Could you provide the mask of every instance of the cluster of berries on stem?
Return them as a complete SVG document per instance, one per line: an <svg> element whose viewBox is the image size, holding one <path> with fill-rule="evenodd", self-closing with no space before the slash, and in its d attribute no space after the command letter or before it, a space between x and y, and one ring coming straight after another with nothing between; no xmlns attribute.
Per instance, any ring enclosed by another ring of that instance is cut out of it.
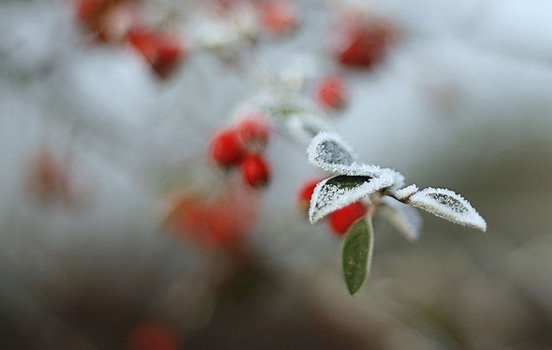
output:
<svg viewBox="0 0 552 350"><path fill-rule="evenodd" d="M262 155L269 139L270 132L270 128L264 116L256 112L251 112L244 115L235 127L227 128L216 133L211 141L209 152L210 160L216 165L226 170L236 167L240 168L241 175L245 183L254 188L258 188L266 186L270 180L270 170L266 161Z"/></svg>

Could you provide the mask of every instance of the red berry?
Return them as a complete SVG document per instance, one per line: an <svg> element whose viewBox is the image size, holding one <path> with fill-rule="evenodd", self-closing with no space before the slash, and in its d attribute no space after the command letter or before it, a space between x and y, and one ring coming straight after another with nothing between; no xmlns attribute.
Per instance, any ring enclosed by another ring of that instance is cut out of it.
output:
<svg viewBox="0 0 552 350"><path fill-rule="evenodd" d="M349 205L330 214L329 217L329 223L331 228L336 235L340 236L346 233L352 224L358 219L362 217L367 214L367 209L365 205L360 202L356 202Z"/></svg>
<svg viewBox="0 0 552 350"><path fill-rule="evenodd" d="M254 153L258 153L262 152L268 141L270 133L270 129L263 116L259 114L250 114L238 124L236 129L238 136L244 147L249 152Z"/></svg>
<svg viewBox="0 0 552 350"><path fill-rule="evenodd" d="M334 76L330 76L325 78L318 84L316 93L318 102L325 108L334 109L338 109L342 107L345 103L345 89L342 82L340 78Z"/></svg>
<svg viewBox="0 0 552 350"><path fill-rule="evenodd" d="M244 155L244 150L235 130L224 130L213 137L210 147L210 159L216 164L223 167L227 167L234 166L240 163Z"/></svg>
<svg viewBox="0 0 552 350"><path fill-rule="evenodd" d="M310 201L313 193L316 186L320 180L316 179L317 180L312 180L306 183L301 189L299 193L298 201L299 205L302 209L307 209L310 205Z"/></svg>
<svg viewBox="0 0 552 350"><path fill-rule="evenodd" d="M337 58L342 65L360 68L371 68L383 58L389 42L392 38L393 34L389 26L383 23L370 23L372 24L356 25L348 29L337 53Z"/></svg>
<svg viewBox="0 0 552 350"><path fill-rule="evenodd" d="M291 2L279 0L277 1L262 2L259 9L260 11L261 22L267 32L273 35L282 35L291 31L296 25L297 20L294 7Z"/></svg>
<svg viewBox="0 0 552 350"><path fill-rule="evenodd" d="M258 155L254 154L246 157L243 161L241 165L241 170L244 181L248 184L253 187L260 187L264 186L268 183L270 176L268 167L266 163L263 158Z"/></svg>

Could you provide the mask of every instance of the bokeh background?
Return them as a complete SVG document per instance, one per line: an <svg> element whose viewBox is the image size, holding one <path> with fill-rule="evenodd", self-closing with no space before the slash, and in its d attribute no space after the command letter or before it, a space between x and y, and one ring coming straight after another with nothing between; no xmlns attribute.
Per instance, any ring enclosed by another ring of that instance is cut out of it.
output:
<svg viewBox="0 0 552 350"><path fill-rule="evenodd" d="M552 135L552 4L545 0L298 1L282 2L291 13L275 24L262 16L269 1L112 1L107 10L94 10L94 1L66 0L3 0L0 5L0 343L2 349L259 349L552 349ZM236 111L260 91L269 91L276 83L302 85L294 93L316 106L313 85L327 74L338 74L347 88L346 108L336 112L314 107L318 116L355 148L364 161L399 169L411 184L451 188L467 197L487 221L488 231L483 234L425 214L422 238L410 244L382 219L375 222L376 242L371 275L365 287L355 297L348 296L340 270L340 240L324 223L310 226L296 200L304 182L323 175L306 161L305 147L276 126L263 155L270 164L271 181L264 190L244 187L238 171L223 172L209 161L209 141L218 130L232 124ZM371 24L384 22L393 35L375 64L360 68L338 63L339 32L353 18ZM159 67L127 38L126 30L137 23L155 33L169 33L180 48L171 57L178 67ZM195 225L183 218L195 209ZM207 240L217 235L231 238Z"/></svg>

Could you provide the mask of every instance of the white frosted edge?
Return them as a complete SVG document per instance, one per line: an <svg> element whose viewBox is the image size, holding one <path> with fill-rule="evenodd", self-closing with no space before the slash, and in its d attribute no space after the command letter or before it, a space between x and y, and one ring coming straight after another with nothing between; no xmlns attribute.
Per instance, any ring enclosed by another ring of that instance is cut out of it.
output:
<svg viewBox="0 0 552 350"><path fill-rule="evenodd" d="M313 224L332 212L338 210L351 204L384 188L391 186L393 182L392 178L386 175L383 175L379 177L375 177L359 186L350 190L338 190L333 197L330 197L330 201L326 203L321 203L320 208L317 208L317 204L322 200L322 190L329 190L325 187L327 182L334 177L319 182L315 188L310 202L309 213L309 220Z"/></svg>
<svg viewBox="0 0 552 350"><path fill-rule="evenodd" d="M341 152L348 155L355 161L359 158L358 157L350 146L338 135L334 133L328 132L319 132L312 140L307 148L307 153L308 159L312 164L321 168L327 171L335 173L335 166L340 163L330 163L320 160L321 153L319 151L319 147L322 143L326 142L331 141L335 142L339 147ZM343 165L348 166L344 164L340 164Z"/></svg>
<svg viewBox="0 0 552 350"><path fill-rule="evenodd" d="M394 183L392 187L395 188L400 188L404 186L405 184L405 179L403 175L399 172L393 169L387 168L382 168L381 171L390 174L393 178Z"/></svg>
<svg viewBox="0 0 552 350"><path fill-rule="evenodd" d="M412 195L406 203L427 211L437 216L455 223L475 228L485 232L487 226L485 221L476 210L472 207L470 203L460 195L448 189L436 188L427 188ZM449 203L442 203L431 196L439 196Z"/></svg>
<svg viewBox="0 0 552 350"><path fill-rule="evenodd" d="M393 189L389 191L392 196L397 199L402 201L413 195L415 193L419 191L419 189L417 185L413 184L410 185L402 188L397 189Z"/></svg>

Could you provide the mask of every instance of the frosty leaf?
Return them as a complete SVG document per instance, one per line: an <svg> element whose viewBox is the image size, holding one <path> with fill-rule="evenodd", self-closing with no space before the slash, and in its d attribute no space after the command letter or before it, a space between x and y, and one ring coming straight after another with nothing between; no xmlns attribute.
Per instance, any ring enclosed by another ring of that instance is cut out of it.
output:
<svg viewBox="0 0 552 350"><path fill-rule="evenodd" d="M418 192L419 188L414 184L413 184L406 187L398 189L394 189L389 191L390 195L391 195L398 200L402 201L407 199L412 195L417 192Z"/></svg>
<svg viewBox="0 0 552 350"><path fill-rule="evenodd" d="M373 249L373 232L371 220L360 219L350 228L344 241L342 252L342 266L345 280L348 290L351 295L355 294L363 285L368 275L370 268Z"/></svg>
<svg viewBox="0 0 552 350"><path fill-rule="evenodd" d="M378 177L362 176L352 176L338 175L319 182L315 188L310 202L309 213L309 219L311 223L315 223L332 212L342 208L374 193L391 185L393 180L390 176L383 175Z"/></svg>
<svg viewBox="0 0 552 350"><path fill-rule="evenodd" d="M406 203L427 211L437 216L455 223L475 228L485 232L486 229L486 222L472 206L470 203L461 196L450 190L444 189L427 188L412 195Z"/></svg>
<svg viewBox="0 0 552 350"><path fill-rule="evenodd" d="M417 210L392 198L388 196L381 197L381 212L391 224L403 234L408 240L413 241L418 239L422 225L422 220L420 215Z"/></svg>
<svg viewBox="0 0 552 350"><path fill-rule="evenodd" d="M311 163L329 172L335 172L337 166L351 166L356 162L357 158L351 148L336 134L326 132L322 132L313 138L307 150L308 158Z"/></svg>

